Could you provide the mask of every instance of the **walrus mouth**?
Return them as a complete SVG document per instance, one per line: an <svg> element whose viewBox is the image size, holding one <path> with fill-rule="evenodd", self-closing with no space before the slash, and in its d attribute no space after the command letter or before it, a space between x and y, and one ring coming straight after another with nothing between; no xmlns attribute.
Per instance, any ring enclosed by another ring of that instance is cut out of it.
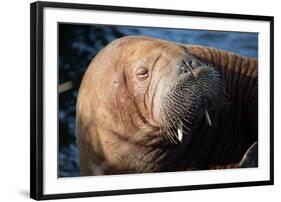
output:
<svg viewBox="0 0 281 202"><path fill-rule="evenodd" d="M174 83L170 85L168 92L161 100L160 113L160 126L161 134L174 143L179 143L183 141L184 137L192 134L192 130L200 123L203 118L209 127L213 126L209 111L222 106L226 105L226 99L223 93L223 89L219 72L213 67L206 65L199 66L195 68L185 63L181 73L180 73L178 78Z"/></svg>

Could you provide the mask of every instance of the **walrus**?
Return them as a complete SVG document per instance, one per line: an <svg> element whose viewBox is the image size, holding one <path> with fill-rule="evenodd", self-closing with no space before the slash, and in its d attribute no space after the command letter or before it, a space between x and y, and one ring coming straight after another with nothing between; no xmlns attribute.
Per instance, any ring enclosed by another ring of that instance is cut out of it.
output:
<svg viewBox="0 0 281 202"><path fill-rule="evenodd" d="M90 63L83 77L78 94L76 110L77 138L81 175L101 175L160 172L236 168L241 164L241 159L250 159L245 157L248 150L253 144L257 144L258 136L258 63L257 59L240 56L236 54L214 48L195 45L188 45L142 36L127 36L115 40L100 51ZM247 167L244 162L242 167Z"/></svg>

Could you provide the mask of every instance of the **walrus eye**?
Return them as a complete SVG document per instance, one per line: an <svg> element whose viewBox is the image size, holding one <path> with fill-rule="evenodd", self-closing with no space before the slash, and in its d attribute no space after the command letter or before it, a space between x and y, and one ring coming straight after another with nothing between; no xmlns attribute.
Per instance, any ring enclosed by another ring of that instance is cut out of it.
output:
<svg viewBox="0 0 281 202"><path fill-rule="evenodd" d="M140 68L139 66L136 72L136 74L137 78L142 79L146 79L148 77L149 73L148 68L144 66L140 66Z"/></svg>

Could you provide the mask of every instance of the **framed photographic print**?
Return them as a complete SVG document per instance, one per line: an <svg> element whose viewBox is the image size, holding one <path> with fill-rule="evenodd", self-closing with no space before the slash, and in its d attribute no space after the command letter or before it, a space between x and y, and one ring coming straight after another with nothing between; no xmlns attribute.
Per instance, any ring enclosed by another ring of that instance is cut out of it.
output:
<svg viewBox="0 0 281 202"><path fill-rule="evenodd" d="M273 185L273 21L274 17L250 15L124 7L48 2L36 2L31 4L31 180L31 197L38 200L77 197L190 190L246 186Z"/></svg>

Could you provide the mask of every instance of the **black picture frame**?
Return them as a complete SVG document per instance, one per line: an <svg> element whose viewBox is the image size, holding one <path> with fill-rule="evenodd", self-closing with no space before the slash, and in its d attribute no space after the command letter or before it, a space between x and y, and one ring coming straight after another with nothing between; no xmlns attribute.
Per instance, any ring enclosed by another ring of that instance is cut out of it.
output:
<svg viewBox="0 0 281 202"><path fill-rule="evenodd" d="M273 185L274 181L274 128L273 124L274 112L274 79L274 23L274 17L270 16L247 15L220 13L176 10L141 8L113 6L93 5L69 3L43 2L35 2L30 5L30 45L31 49L30 60L31 64L30 77L30 91L31 95L30 100L30 182L30 197L37 200L86 197L112 195L131 194L146 193L179 191L221 188L266 185ZM89 10L112 11L117 11L133 13L162 14L169 16L177 15L182 16L192 16L231 19L265 21L270 22L270 104L269 108L270 112L270 180L235 183L207 184L201 185L166 187L160 187L138 189L103 191L84 192L66 193L60 193L47 195L43 193L43 127L43 107L44 103L43 94L43 24L44 20L43 9L47 7L52 8Z"/></svg>

